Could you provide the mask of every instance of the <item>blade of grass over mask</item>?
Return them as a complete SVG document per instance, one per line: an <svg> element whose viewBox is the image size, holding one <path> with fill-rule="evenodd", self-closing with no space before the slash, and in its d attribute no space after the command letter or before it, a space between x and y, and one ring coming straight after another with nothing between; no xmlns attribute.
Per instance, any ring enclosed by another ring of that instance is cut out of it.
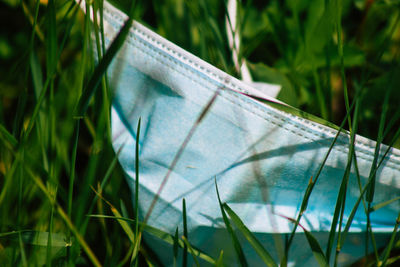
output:
<svg viewBox="0 0 400 267"><path fill-rule="evenodd" d="M133 18L134 10L136 5L136 1L133 1L128 16L129 16L123 27L121 29L116 37L112 42L110 46L104 55L100 60L93 73L83 92L76 109L76 117L80 120L84 115L89 105L90 101L92 97L96 91L106 71L112 60L115 56L124 43L129 33L131 27L133 23Z"/></svg>
<svg viewBox="0 0 400 267"><path fill-rule="evenodd" d="M382 108L382 112L381 114L378 133L375 149L373 163L372 161L369 177L371 181L370 185L368 187L366 194L366 200L368 204L366 211L367 220L366 229L366 240L369 240L368 236L371 235L371 238L377 263L379 261L377 248L372 231L370 215L375 192L376 176L377 160L378 162L382 142L383 142L385 124L386 122L386 115L388 111L389 99L393 86L389 86L388 90L387 90ZM368 250L368 241L366 244L366 253ZM393 76L393 70L390 75Z"/></svg>
<svg viewBox="0 0 400 267"><path fill-rule="evenodd" d="M224 209L228 214L231 219L235 225L248 241L265 264L270 267L276 267L278 266L270 254L262 245L257 239L251 231L245 226L243 222L235 212L225 203L222 205Z"/></svg>
<svg viewBox="0 0 400 267"><path fill-rule="evenodd" d="M393 144L400 136L400 128L399 128L396 133L392 141L381 158L377 166L372 173L372 174L368 179L367 183L364 186L360 191L360 195L353 207L353 208L348 218L347 223L343 232L343 236L341 242L342 244L337 244L342 246L344 242L347 234L349 231L350 227L355 215L361 200L364 200L364 195L366 194L367 190L373 181L372 177L373 178L376 173L379 169L393 145ZM376 247L375 245L374 250L375 258L378 263L379 259L378 252ZM375 243L373 238L373 234L370 228L368 231L370 231L371 237L371 241L373 241L373 245ZM366 207L365 210L366 214L373 211L374 210L368 210ZM387 202L381 204L383 205L390 204ZM368 255L368 253L366 250L366 255ZM395 200L390 200L393 201Z"/></svg>
<svg viewBox="0 0 400 267"><path fill-rule="evenodd" d="M374 187L376 174L387 154L397 139L400 132L400 129L398 130L390 144L385 152L380 155L380 149L382 141L385 135L384 132L384 125L386 120L386 116L388 107L388 101L392 86L393 85L389 83L389 88L386 94L383 106L382 111L379 129L375 151L374 158L371 167L370 173L368 178L367 183L364 187L361 184L360 178L357 165L357 159L354 153L354 165L356 169L356 174L360 190L360 195L358 199L354 205L352 210L347 220L346 226L343 232L341 240L337 245L341 248L343 246L356 212L362 199L363 202L364 210L367 218L366 231L366 240L369 240L369 234L374 249L375 261L378 262L379 260L378 249L376 245L375 237L370 224L370 213L391 203L395 202L398 198L393 199L376 205L372 207L372 201L368 203L368 193L371 189L372 185ZM365 255L368 256L368 241L365 246ZM389 123L390 124L385 130L386 132L390 130L393 126L393 124ZM364 194L366 194L368 204L365 203ZM394 71L391 72L393 75ZM380 160L378 163L378 158Z"/></svg>
<svg viewBox="0 0 400 267"><path fill-rule="evenodd" d="M173 238L173 266L176 267L177 265L178 250L179 244L179 239L178 228L177 226L174 237Z"/></svg>
<svg viewBox="0 0 400 267"><path fill-rule="evenodd" d="M337 266L338 255L339 255L341 248L341 235L343 223L343 219L345 207L347 193L347 189L349 181L355 150L355 141L356 133L358 125L359 103L360 103L359 99L356 99L356 104L353 119L353 124L351 128L350 135L350 140L348 156L348 160L339 191L332 222L329 236L328 240L328 244L326 252L326 256L329 263L331 250L334 240L336 232L337 226L339 227L338 231L337 240L337 244L335 258L335 266ZM339 226L338 223L338 218L339 220Z"/></svg>
<svg viewBox="0 0 400 267"><path fill-rule="evenodd" d="M118 221L124 231L132 244L134 244L135 240L135 236L136 237L134 233L127 222L123 220L122 221ZM97 197L103 200L110 208L115 217L125 217L118 211L119 210L107 200L98 192L94 189L92 187L92 190L96 193ZM122 211L124 214L123 208Z"/></svg>
<svg viewBox="0 0 400 267"><path fill-rule="evenodd" d="M381 263L381 266L386 266L386 265L388 262L389 257L393 247L394 247L394 242L396 237L400 222L400 211L399 214L397 218L396 217L396 222L388 245L382 253L381 257L380 258L376 263Z"/></svg>
<svg viewBox="0 0 400 267"><path fill-rule="evenodd" d="M194 262L197 267L200 267L200 265L192 247L189 242L185 236L182 236L182 239L185 244L187 248L190 252L193 257ZM185 266L187 265L182 265Z"/></svg>
<svg viewBox="0 0 400 267"><path fill-rule="evenodd" d="M171 174L179 160L190 140L195 132L197 128L205 117L212 106L216 100L219 94L220 90L223 90L224 88L219 87L211 98L207 104L200 113L199 115L186 136L174 157L170 165L166 174L163 179L155 196L154 197L146 214L144 220L145 224L147 222L154 208L154 207L158 200L162 191L166 184Z"/></svg>
<svg viewBox="0 0 400 267"><path fill-rule="evenodd" d="M182 266L185 267L187 266L187 260L189 243L187 241L188 237L187 224L187 219L186 206L186 202L184 197L182 200L182 207L183 225L183 234L182 238L184 241L184 245L182 259ZM183 239L184 238L186 239ZM198 263L197 264L198 266Z"/></svg>
<svg viewBox="0 0 400 267"><path fill-rule="evenodd" d="M141 235L141 230L139 230L139 143L141 124L141 118L139 118L137 129L136 141L135 160L135 173L136 177L135 182L135 204L134 209L135 215L135 232L134 230L135 237L134 250L132 254L131 263L132 265L132 260L136 259L135 260L135 266L138 266L139 261L138 256L138 252L140 247L141 239L142 233Z"/></svg>
<svg viewBox="0 0 400 267"><path fill-rule="evenodd" d="M220 207L222 216L226 227L229 234L230 235L235 249L236 255L238 258L238 262L240 262L241 266L245 267L248 266L247 260L246 259L241 245L235 233L234 232L232 227L226 214L221 201L217 184L216 179L214 180L217 194L218 200Z"/></svg>
<svg viewBox="0 0 400 267"><path fill-rule="evenodd" d="M357 85L355 83L356 89L352 103L347 111L346 115L339 128L329 123L327 124L323 122L320 118L308 117L306 118L334 128L338 130L338 132L329 149L318 171L316 176L314 176L314 182L308 186L303 199L297 222L299 222L307 207L308 200L328 157L340 133L344 128L355 105L356 99L365 97L365 90L363 90L366 86L372 75L372 70L365 67L363 69L361 83ZM395 31L397 25L399 21L400 15L397 13L396 19L386 37L382 42L377 56L374 60L374 64L378 64L381 60L384 52L388 47ZM350 216L349 217L344 233L343 242L348 231L351 225L352 219L365 192L366 187L364 187L358 200L354 206ZM397 131L380 161L377 168L373 172L375 174L392 146L399 137L400 131ZM384 136L385 137L393 127L400 116L400 112L398 111L388 124L388 126L385 131ZM297 225L295 224L286 247L286 257L288 256L288 252L297 228ZM279 109L290 109L286 111L291 113L293 108L280 107L278 106ZM270 105L277 106L275 103L269 103ZM367 181L367 185L370 185L371 181ZM300 113L299 116L304 117Z"/></svg>
<svg viewBox="0 0 400 267"><path fill-rule="evenodd" d="M171 245L178 244L179 247L184 248L186 243L181 239L177 239L172 235L164 231L146 224L147 223L139 222L139 228L145 232L153 236L158 238L164 242ZM210 264L215 265L216 261L212 257L192 246L191 247L192 250L189 250L189 253L193 253L193 257L199 258ZM120 221L124 221L131 224L135 224L135 220L127 218L120 216L111 216L99 214L92 214L87 217L96 218L104 218L116 220Z"/></svg>
<svg viewBox="0 0 400 267"><path fill-rule="evenodd" d="M324 253L320 245L315 237L303 226L294 219L280 214L276 214L279 216L286 219L291 222L296 224L302 228L312 251L316 260L321 267L328 267L329 265L327 261Z"/></svg>
<svg viewBox="0 0 400 267"><path fill-rule="evenodd" d="M289 258L289 251L295 234L298 226L303 215L307 208L310 197L313 190L316 184L332 150L350 115L350 113L353 109L357 101L353 100L349 110L343 120L332 142L329 147L321 164L315 176L310 178L310 181L308 185L304 194L300 208L300 210L293 228L287 243L285 247L285 253L284 257L281 262L281 266L286 266ZM358 90L355 99L357 99L359 94L363 91Z"/></svg>
<svg viewBox="0 0 400 267"><path fill-rule="evenodd" d="M372 181L368 188L366 195L366 199L368 203L367 214L367 223L366 227L367 241L368 239L368 234L370 231L372 236L372 230L370 220L370 215L375 192L376 177L376 173L375 169L377 168L377 162L380 156L381 145L383 141L385 129L386 120L386 116L389 108L389 100L391 95L392 89L394 86L393 81L393 77L397 68L393 68L393 69L390 73L388 88L385 94L385 98L382 107L382 111L380 119L378 134L375 148L374 157L371 167L369 177ZM375 242L373 242L376 257L378 255L376 247ZM377 262L380 259L376 258Z"/></svg>

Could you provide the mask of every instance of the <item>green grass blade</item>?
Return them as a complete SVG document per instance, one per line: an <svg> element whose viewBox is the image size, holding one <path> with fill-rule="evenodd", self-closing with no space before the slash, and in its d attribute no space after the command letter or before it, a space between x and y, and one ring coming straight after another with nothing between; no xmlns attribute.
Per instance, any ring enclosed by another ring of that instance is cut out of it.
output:
<svg viewBox="0 0 400 267"><path fill-rule="evenodd" d="M173 266L176 267L177 263L178 252L179 244L179 239L178 228L177 226L174 237L173 238L173 251L174 261Z"/></svg>
<svg viewBox="0 0 400 267"><path fill-rule="evenodd" d="M228 218L223 207L223 205L221 201L217 184L216 180L215 178L215 183L218 200L220 207L221 212L225 225L230 236L232 240L238 261L239 262L241 266L248 266L247 261L243 252L241 245L231 226Z"/></svg>
<svg viewBox="0 0 400 267"><path fill-rule="evenodd" d="M48 239L51 238L52 247L65 247L69 245L65 240L66 236L61 233L52 233L50 237L50 232L46 232L31 230L21 230L19 231L15 231L3 233L0 233L0 238L13 240L18 239L18 234L20 234L24 244L35 246L46 247L48 243Z"/></svg>
<svg viewBox="0 0 400 267"><path fill-rule="evenodd" d="M136 243L135 242L135 235L131 228L127 222L123 220L118 220L118 222L125 233L129 239L132 244ZM111 210L115 217L123 217L119 211L108 201L101 196L97 191L96 193L98 196L100 198L106 202L109 206Z"/></svg>
<svg viewBox="0 0 400 267"><path fill-rule="evenodd" d="M222 249L220 252L220 254L215 264L216 267L222 267L224 266L223 259L223 254L224 256L223 251Z"/></svg>
<svg viewBox="0 0 400 267"><path fill-rule="evenodd" d="M394 256L390 258L386 261L385 267L386 266L396 266L394 265L396 262L397 266L399 263L398 263L400 260L400 256Z"/></svg>
<svg viewBox="0 0 400 267"><path fill-rule="evenodd" d="M398 229L400 222L400 212L396 220L396 221L391 237L387 246L385 250L383 251L381 259L381 266L386 266L388 260L395 241Z"/></svg>
<svg viewBox="0 0 400 267"><path fill-rule="evenodd" d="M398 197L397 197L393 199L386 201L380 203L375 205L370 208L370 211L373 212L382 208L390 204L399 200L400 200L400 196Z"/></svg>
<svg viewBox="0 0 400 267"><path fill-rule="evenodd" d="M78 230L73 224L70 219L64 211L60 206L57 206L57 212L66 223L69 228L75 236L77 240L87 255L91 262L94 266L98 267L102 266L102 265L93 252L83 237L79 232Z"/></svg>
<svg viewBox="0 0 400 267"><path fill-rule="evenodd" d="M48 77L52 76L56 69L58 52L57 41L56 10L54 0L49 0L47 7L47 21L46 26L47 24L46 46L47 55L46 59L47 67L47 73Z"/></svg>
<svg viewBox="0 0 400 267"><path fill-rule="evenodd" d="M344 234L348 233L349 229L351 225L352 220L353 220L356 213L359 205L365 194L370 184L373 180L371 179L369 179L362 189L360 193L360 195L357 200L353 207L351 212L348 218L348 221L345 228L344 233ZM385 151L384 155L380 160L377 167L374 172L373 174L375 174L377 170L378 170L385 158L390 149L390 145L386 151ZM397 133L397 136L400 136L400 128Z"/></svg>
<svg viewBox="0 0 400 267"><path fill-rule="evenodd" d="M241 220L226 203L222 205L224 209L228 214L231 219L235 225L240 231L252 246L257 254L261 257L262 260L267 266L272 267L276 267L278 266L275 262L271 256L265 249L262 245L250 231L244 224Z"/></svg>
<svg viewBox="0 0 400 267"><path fill-rule="evenodd" d="M324 253L319 243L315 237L304 227L294 219L283 215L278 215L301 227L305 234L306 238L314 256L318 263L320 267L328 267L329 265Z"/></svg>
<svg viewBox="0 0 400 267"><path fill-rule="evenodd" d="M39 177L37 177L27 165L23 164L25 170L32 179L33 181L44 194L48 199L50 203L56 205L56 210L67 226L75 236L79 244L80 244L90 260L91 260L92 264L97 267L102 266L100 262L95 255L83 237L62 208L55 202L51 194Z"/></svg>
<svg viewBox="0 0 400 267"><path fill-rule="evenodd" d="M185 244L185 245L190 252L193 257L195 264L198 267L200 267L200 265L197 259L197 257L196 257L193 249L189 242L185 236L182 236L182 239ZM183 266L185 266L184 264Z"/></svg>
<svg viewBox="0 0 400 267"><path fill-rule="evenodd" d="M69 178L68 194L67 207L67 214L69 218L72 218L73 198L73 192L76 172L75 170L78 145L79 137L80 122L78 119L76 122L73 141L74 140L71 157L71 164ZM71 247L69 246L68 245L66 255L66 259L69 265L70 265L72 260L71 255ZM71 239L71 233L68 229L67 234L67 242L69 243Z"/></svg>
<svg viewBox="0 0 400 267"><path fill-rule="evenodd" d="M23 167L21 165L20 167L17 179L18 185L17 206L17 219L16 224L18 231L20 228L22 219L21 219L23 211L22 208L23 188L24 181L25 176ZM22 261L24 266L27 266L26 259L26 254L24 245L23 245L20 233L19 234L19 248L21 253ZM24 159L25 151L26 150L22 149L19 156L23 162Z"/></svg>
<svg viewBox="0 0 400 267"><path fill-rule="evenodd" d="M316 260L321 267L328 267L329 265L325 256L317 240L316 239L310 232L303 228L305 234L308 242Z"/></svg>
<svg viewBox="0 0 400 267"><path fill-rule="evenodd" d="M123 144L119 149L115 155L106 172L104 176L100 185L100 189L99 190L93 199L91 203L87 213L91 214L95 206L95 204L99 196L101 196L104 188L109 181L110 178L118 162L118 157L122 150L124 146ZM81 227L80 228L82 233L86 232L86 229L89 223L89 217L85 217Z"/></svg>
<svg viewBox="0 0 400 267"><path fill-rule="evenodd" d="M351 114L348 112L342 122L330 146L327 151L323 160L321 163L319 168L313 180L312 177L308 186L305 193L301 204L300 211L297 217L296 222L293 228L286 246L285 251L285 256L284 261L286 262L288 259L288 255L290 247L297 229L297 226L300 222L301 218L303 214L306 210L308 205L308 202L314 187L319 179L321 173L330 154L344 126L347 121L347 117ZM350 111L351 111L355 105L355 101L353 101L352 106L351 104ZM360 92L362 91L358 91L356 92Z"/></svg>
<svg viewBox="0 0 400 267"><path fill-rule="evenodd" d="M336 25L338 49L338 53L340 60L340 70L343 86L345 105L347 113L351 112L350 111L349 98L348 93L347 82L344 64L343 45L342 34L342 0L336 0L336 11L337 11L335 19L336 19ZM352 125L351 120L351 116L349 116L348 119L348 123L350 131L351 131L351 127Z"/></svg>
<svg viewBox="0 0 400 267"><path fill-rule="evenodd" d="M359 102L360 101L356 100L355 114L355 118L353 122L353 128L350 134L350 142L349 146L348 159L345 171L342 180L337 199L336 203L330 231L328 239L327 247L326 252L326 257L329 263L332 248L336 233L337 226L339 226L337 248L336 252L336 256L337 256L340 251L341 243L341 231L347 193L347 188L350 176L353 157L354 157L355 141L357 126L357 117L359 106ZM335 264L337 258L335 257Z"/></svg>
<svg viewBox="0 0 400 267"><path fill-rule="evenodd" d="M32 81L36 98L37 101L43 87L43 83L42 72L41 67L36 54L33 50L30 54L30 66L32 78Z"/></svg>
<svg viewBox="0 0 400 267"><path fill-rule="evenodd" d="M375 191L376 177L375 173L376 173L375 169L377 168L377 162L379 158L380 150L384 135L384 129L386 120L386 116L389 106L389 99L393 86L388 86L389 89L386 92L381 114L377 139L375 148L374 157L371 167L370 171L369 180L372 180L367 190L366 195L366 199L368 203L367 213L366 214L367 218L367 222L366 229L367 227L366 236L367 241L370 233L376 259L377 262L379 259L378 252L373 234L372 229L370 222L370 213L372 212L371 208L374 197ZM393 78L394 70L390 74L390 81ZM368 244L367 242L366 247L366 251L368 251Z"/></svg>
<svg viewBox="0 0 400 267"><path fill-rule="evenodd" d="M19 162L14 160L10 168L5 175L4 179L5 181L1 189L0 196L0 206L5 205L7 205L2 203L7 203L6 198L7 194L12 191L13 185L13 181L12 176L13 178L19 164ZM4 212L2 216L5 216ZM0 236L1 238L1 234Z"/></svg>
<svg viewBox="0 0 400 267"><path fill-rule="evenodd" d="M182 201L183 220L183 237L187 239L188 239L187 221L186 206L185 198L183 198ZM187 243L186 241L183 249L182 262L182 266L186 267L187 265L187 261L188 247L186 243Z"/></svg>
<svg viewBox="0 0 400 267"><path fill-rule="evenodd" d="M18 145L18 141L17 140L1 123L0 126L0 138L5 144L9 144L9 149L13 149L14 148Z"/></svg>
<svg viewBox="0 0 400 267"><path fill-rule="evenodd" d="M138 259L137 254L139 250L141 240L141 236L139 233L139 153L140 135L141 123L141 119L140 117L138 123L137 128L136 141L135 162L135 173L136 177L135 182L135 206L134 210L135 214L135 232L134 232L136 239L135 238L134 248L135 246L134 253L131 255L136 259L135 263L135 266L139 265L138 264Z"/></svg>
<svg viewBox="0 0 400 267"><path fill-rule="evenodd" d="M46 94L52 78L48 77L47 78L41 91L36 103L31 117L29 121L28 125L24 134L24 140L28 139L30 133L33 128L36 121L36 119L39 113L43 103L45 99Z"/></svg>
<svg viewBox="0 0 400 267"><path fill-rule="evenodd" d="M336 266L337 262L338 256L341 250L342 245L343 247L344 240L342 237L342 230L345 207L347 192L347 186L349 182L350 175L352 166L355 153L355 143L356 133L358 129L358 125L359 103L359 99L356 99L356 105L354 113L352 129L350 135L350 142L348 156L348 163L346 167L346 182L345 189L341 206L340 216L339 223L339 227L337 245L336 249L335 264Z"/></svg>
<svg viewBox="0 0 400 267"><path fill-rule="evenodd" d="M370 174L369 177L373 173L376 167L378 159L379 159L379 154L381 146L381 142L383 141L384 127L385 125L387 110L388 112L390 94L391 92L392 86L389 86L389 89L386 91L385 96L384 102L382 106L382 110L381 114L377 139L375 149L373 162L371 166ZM375 190L375 183L376 177L375 173L372 177L373 180L369 187L367 191L366 198L367 202L369 202L369 207L373 201L374 194ZM393 76L393 71L391 73Z"/></svg>
<svg viewBox="0 0 400 267"><path fill-rule="evenodd" d="M151 235L167 243L168 244L173 245L174 243L174 236L168 233L154 227L150 226L143 222L139 222L139 225L141 229ZM194 255L195 256L211 264L215 265L215 261L212 257L201 251L192 246L193 251ZM121 220L134 224L135 220L127 218L114 216L101 215L95 214L91 214L93 215L88 215L88 217L95 218L105 218L117 220ZM178 244L182 249L185 245L182 240L178 240Z"/></svg>
<svg viewBox="0 0 400 267"><path fill-rule="evenodd" d="M377 142L376 144L374 157L369 176L367 184L365 188L367 189L366 195L367 201L373 201L375 179L376 173L386 155L388 151L386 151L378 165L377 163L379 158L380 146L382 140L384 135L384 123L386 119L386 115L388 107L389 96L391 89L390 87L386 93L381 116L379 127ZM367 217L367 238L368 236L368 232L370 232L376 258L378 261L378 252L376 247L376 243L370 225L369 213L375 210L383 207L399 199L400 198L397 198L381 203L371 208L371 202L368 202L368 207L365 209ZM361 200L363 200L364 190L360 190L360 196L357 200L351 212L346 225L343 235L343 240L340 245L343 245L346 236L350 228L352 222ZM367 246L366 249L367 252Z"/></svg>
<svg viewBox="0 0 400 267"><path fill-rule="evenodd" d="M27 265L28 267L26 254L24 246L22 242L22 238L20 234L19 235L19 244L21 256L22 264L22 266L27 267Z"/></svg>
<svg viewBox="0 0 400 267"><path fill-rule="evenodd" d="M74 135L73 141L74 140L71 157L71 163L70 176L68 194L68 198L67 213L69 217L71 217L72 211L73 188L74 184L75 176L75 168L77 152L78 145L80 124L78 120L76 123Z"/></svg>
<svg viewBox="0 0 400 267"><path fill-rule="evenodd" d="M54 206L52 206L51 209L51 211L49 223L49 230L47 246L46 261L46 265L47 267L51 267L52 263L52 246L53 248L52 240L54 217Z"/></svg>
<svg viewBox="0 0 400 267"><path fill-rule="evenodd" d="M115 56L124 43L129 33L129 31L133 23L133 14L135 3L133 1L130 11L128 20L125 23L114 40L112 42L110 46L106 52L104 56L96 67L87 85L84 90L77 107L77 112L76 116L79 118L82 118L86 112L88 106L91 99L98 87L101 81L103 76L106 71L112 60Z"/></svg>

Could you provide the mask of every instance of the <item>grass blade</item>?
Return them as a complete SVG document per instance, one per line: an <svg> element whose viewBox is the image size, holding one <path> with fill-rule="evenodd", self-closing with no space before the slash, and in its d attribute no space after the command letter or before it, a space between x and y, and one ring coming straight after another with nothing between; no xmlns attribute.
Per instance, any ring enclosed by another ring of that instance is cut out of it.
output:
<svg viewBox="0 0 400 267"><path fill-rule="evenodd" d="M380 203L375 205L370 208L370 212L373 212L382 208L396 201L400 200L400 196L398 197L397 197L393 199L386 201Z"/></svg>
<svg viewBox="0 0 400 267"><path fill-rule="evenodd" d="M178 228L177 226L173 240L173 251L174 261L173 266L176 267L177 263L177 259L178 253L179 241L178 243L179 239Z"/></svg>
<svg viewBox="0 0 400 267"><path fill-rule="evenodd" d="M216 267L222 267L224 266L223 261L223 250L221 250L220 254L215 264Z"/></svg>
<svg viewBox="0 0 400 267"><path fill-rule="evenodd" d="M0 139L5 143L9 145L9 149L11 149L15 148L18 144L18 142L16 138L10 133L9 132L1 123L0 126Z"/></svg>
<svg viewBox="0 0 400 267"><path fill-rule="evenodd" d="M400 223L400 212L397 218L395 225L389 242L388 245L382 254L383 254L382 257L381 262L382 262L381 266L386 266L386 264L390 255L391 250L392 250L397 233L398 228Z"/></svg>
<svg viewBox="0 0 400 267"><path fill-rule="evenodd" d="M139 234L139 152L140 136L141 118L139 118L137 129L136 141L135 162L135 173L136 177L135 182L135 206L134 210L135 214L135 231L134 233L136 237L134 245L134 251L132 255L132 257L136 259L135 264L136 267L138 264L138 259L137 254L139 250L141 239L141 234Z"/></svg>
<svg viewBox="0 0 400 267"><path fill-rule="evenodd" d="M321 267L325 267L329 266L329 265L325 256L318 242L314 236L308 231L304 228L302 227L305 234L308 242L313 253L318 263Z"/></svg>
<svg viewBox="0 0 400 267"><path fill-rule="evenodd" d="M359 205L365 194L369 186L372 181L372 179L369 179L362 189L358 198L349 216L348 221L345 228L344 233L344 237L347 232L348 232L351 225L351 223L355 215ZM389 145L383 156L380 160L376 169L375 169L373 174L375 174L381 165L389 151L392 145L393 144ZM400 136L400 127L396 134L394 139L398 139L396 138Z"/></svg>
<svg viewBox="0 0 400 267"><path fill-rule="evenodd" d="M319 168L315 176L314 181L312 177L304 195L301 205L300 211L297 217L296 222L293 228L286 246L285 251L285 256L282 262L286 263L288 259L290 247L297 229L297 225L299 224L303 214L307 210L308 202L314 187L319 179L320 175L331 152L344 126L347 121L348 116L350 116L350 114L348 111L340 126L330 146L327 151L323 160L321 163ZM349 111L351 111L355 105L355 101L353 101ZM356 91L356 99L359 93L360 91Z"/></svg>
<svg viewBox="0 0 400 267"><path fill-rule="evenodd" d="M229 221L222 204L221 201L217 184L215 178L215 183L217 195L221 211L225 225L230 236L231 236L235 251L238 258L238 262L243 266L248 266L246 259L239 241L232 228Z"/></svg>
<svg viewBox="0 0 400 267"><path fill-rule="evenodd" d="M114 169L117 164L118 160L118 157L122 150L124 146L123 144L119 149L115 155L106 172L104 176L100 185L100 190L99 188L98 194L96 194L90 205L90 207L88 210L88 214L92 213L99 195L102 195L103 188L105 187L109 180ZM83 222L81 228L81 233L85 233L89 222L89 218L87 217L86 217Z"/></svg>
<svg viewBox="0 0 400 267"><path fill-rule="evenodd" d="M183 238L188 239L187 222L186 205L185 198L183 198L182 201L183 219L183 233L184 231ZM187 261L188 247L187 243L189 242L185 242L183 253L182 266L186 267L187 265Z"/></svg>
<svg viewBox="0 0 400 267"><path fill-rule="evenodd" d="M48 77L52 76L55 71L57 63L57 61L58 49L57 44L56 11L54 0L49 0L47 7L47 26L46 45L47 56L46 59L47 69L47 73Z"/></svg>
<svg viewBox="0 0 400 267"><path fill-rule="evenodd" d="M116 37L112 42L110 46L106 52L104 56L96 67L87 85L84 90L77 107L77 112L76 116L79 118L82 118L86 112L90 101L92 97L96 91L101 81L103 76L106 71L112 60L116 55L119 50L122 46L129 33L129 31L133 23L133 13L135 5L135 2L133 2L129 13L129 17L121 29Z"/></svg>
<svg viewBox="0 0 400 267"><path fill-rule="evenodd" d="M46 247L48 243L48 239L51 238L52 248L53 247L66 247L71 245L65 241L66 235L59 233L52 233L51 237L49 232L45 232L32 230L21 230L19 231L15 231L3 233L0 233L0 238L13 240L18 239L18 234L20 234L22 238L23 243L26 244L36 246Z"/></svg>
<svg viewBox="0 0 400 267"><path fill-rule="evenodd" d="M185 244L185 245L188 249L193 257L194 261L196 266L200 267L200 265L197 259L197 257L196 257L193 249L189 242L185 236L182 236L182 239ZM185 266L184 264L183 266Z"/></svg>
<svg viewBox="0 0 400 267"><path fill-rule="evenodd" d="M336 203L330 231L328 241L326 252L326 257L329 263L331 252L333 246L334 240L336 233L336 229L339 223L338 239L337 244L337 248L336 252L335 263L342 244L340 240L341 240L341 231L343 219L346 200L347 192L347 188L350 176L352 161L354 157L355 145L355 141L357 126L357 117L359 106L359 102L356 98L356 105L354 115L353 128L350 133L350 142L349 147L348 158L345 171L343 176Z"/></svg>
<svg viewBox="0 0 400 267"><path fill-rule="evenodd" d="M118 220L119 223L121 227L126 234L132 244L136 243L135 242L135 235L131 228L127 222L123 220ZM123 217L119 211L108 201L98 192L96 191L92 188L92 189L100 199L101 199L106 203L108 204L111 210L115 217Z"/></svg>
<svg viewBox="0 0 400 267"><path fill-rule="evenodd" d="M338 49L338 53L340 60L340 68L341 76L343 84L343 88L345 105L347 113L351 112L350 111L348 92L346 75L345 71L344 62L343 48L342 31L342 8L342 0L336 0L336 25ZM352 126L351 120L351 116L349 116L348 119L348 123L350 131Z"/></svg>
<svg viewBox="0 0 400 267"><path fill-rule="evenodd" d="M62 208L57 204L48 190L39 177L37 177L24 163L23 165L24 167L29 176L31 177L34 182L39 188L46 196L50 202L51 204L56 205L56 209L58 213L63 220L71 231L75 236L79 244L80 244L90 260L91 260L92 264L97 267L102 266L100 262L95 255L83 237Z"/></svg>
<svg viewBox="0 0 400 267"><path fill-rule="evenodd" d="M270 255L256 238L244 224L241 220L231 208L225 203L223 206L224 209L228 214L231 219L234 223L237 228L241 231L244 236L252 246L257 253L261 258L266 265L270 267L276 267L278 266Z"/></svg>
<svg viewBox="0 0 400 267"><path fill-rule="evenodd" d="M305 234L307 240L309 244L314 256L318 263L320 267L328 267L329 265L324 253L319 243L315 237L303 226L294 219L283 215L277 214L280 216L290 221L291 222L296 224L301 227Z"/></svg>
<svg viewBox="0 0 400 267"><path fill-rule="evenodd" d="M143 222L139 222L139 225L141 229L151 235L167 243L168 244L173 245L174 243L174 236L173 236L168 233L154 227L150 226ZM201 251L192 246L192 248L194 255L195 256L213 265L215 265L215 261L212 257ZM134 224L135 220L127 218L114 216L101 215L95 214L91 214L93 215L88 215L88 217L95 218L105 218L125 221ZM184 242L182 240L178 239L178 243L181 248L185 246Z"/></svg>
<svg viewBox="0 0 400 267"><path fill-rule="evenodd" d="M49 222L49 230L47 246L46 261L46 266L50 267L51 266L52 254L52 248L53 246L52 241L54 216L54 206L51 207L51 212Z"/></svg>

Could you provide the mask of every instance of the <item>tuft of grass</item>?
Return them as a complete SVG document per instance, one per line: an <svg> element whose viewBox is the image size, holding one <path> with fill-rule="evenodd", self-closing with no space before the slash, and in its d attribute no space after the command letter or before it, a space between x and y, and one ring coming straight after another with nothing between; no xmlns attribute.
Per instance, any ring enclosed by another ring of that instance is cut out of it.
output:
<svg viewBox="0 0 400 267"><path fill-rule="evenodd" d="M220 207L224 223L228 232L231 237L232 241L236 254L238 258L238 262L239 262L241 266L248 266L247 260L246 259L241 245L235 233L234 232L229 220L227 216L222 203L220 197L217 184L215 178L215 183L218 200Z"/></svg>

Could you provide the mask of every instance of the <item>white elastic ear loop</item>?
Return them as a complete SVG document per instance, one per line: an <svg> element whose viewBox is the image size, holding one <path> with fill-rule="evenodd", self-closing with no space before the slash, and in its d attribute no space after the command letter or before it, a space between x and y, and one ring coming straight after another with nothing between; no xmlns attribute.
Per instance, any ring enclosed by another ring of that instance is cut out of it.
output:
<svg viewBox="0 0 400 267"><path fill-rule="evenodd" d="M233 61L236 71L240 74L242 81L250 85L266 95L276 98L279 93L281 89L281 85L270 84L262 82L253 82L252 78L245 59L243 57L239 63L240 40L240 32L237 26L237 18L238 14L237 9L237 0L229 0L227 8L228 13L226 16L226 30L230 49L232 50L232 57Z"/></svg>

